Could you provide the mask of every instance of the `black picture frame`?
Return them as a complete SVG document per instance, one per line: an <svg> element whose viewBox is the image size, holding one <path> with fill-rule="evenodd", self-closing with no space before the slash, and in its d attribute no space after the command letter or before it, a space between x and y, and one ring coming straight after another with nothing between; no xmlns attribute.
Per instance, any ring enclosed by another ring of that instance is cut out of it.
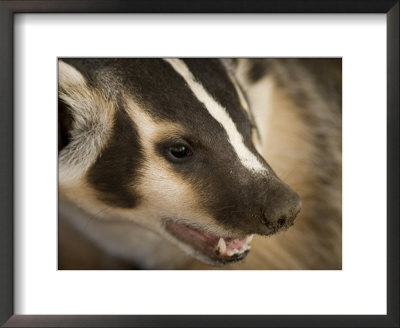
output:
<svg viewBox="0 0 400 328"><path fill-rule="evenodd" d="M399 1L393 0L220 0L189 1L185 0L62 0L58 1L50 0L5 0L0 2L0 323L7 327L138 327L161 326L186 327L208 326L286 327L399 327L399 93ZM186 316L162 315L158 316L136 315L127 316L101 315L15 315L13 289L14 280L13 259L13 220L14 206L13 199L14 185L13 88L13 18L15 13L385 13L387 18L387 315L305 315L283 316L279 315L235 316Z"/></svg>

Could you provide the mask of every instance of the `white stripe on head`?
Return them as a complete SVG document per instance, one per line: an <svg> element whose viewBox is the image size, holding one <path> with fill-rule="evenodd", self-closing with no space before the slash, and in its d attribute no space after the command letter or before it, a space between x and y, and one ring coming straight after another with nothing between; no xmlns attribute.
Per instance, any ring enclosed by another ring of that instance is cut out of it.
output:
<svg viewBox="0 0 400 328"><path fill-rule="evenodd" d="M239 132L235 124L224 107L217 102L204 88L195 78L183 61L179 59L165 59L175 70L179 74L182 76L196 97L207 109L211 115L225 130L228 136L229 141L243 165L250 170L255 172L266 173L267 169L249 149L244 144L242 135Z"/></svg>

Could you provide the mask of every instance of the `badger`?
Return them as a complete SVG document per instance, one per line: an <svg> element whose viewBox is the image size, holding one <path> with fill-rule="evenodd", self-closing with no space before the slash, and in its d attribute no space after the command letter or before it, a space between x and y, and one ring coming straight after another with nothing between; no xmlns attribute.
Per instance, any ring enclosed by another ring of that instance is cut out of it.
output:
<svg viewBox="0 0 400 328"><path fill-rule="evenodd" d="M58 63L58 115L59 269L89 268L94 256L114 259L96 268L119 269L124 262L124 268L147 269L341 269L341 59L184 58L59 58ZM74 263L74 256L81 259Z"/></svg>

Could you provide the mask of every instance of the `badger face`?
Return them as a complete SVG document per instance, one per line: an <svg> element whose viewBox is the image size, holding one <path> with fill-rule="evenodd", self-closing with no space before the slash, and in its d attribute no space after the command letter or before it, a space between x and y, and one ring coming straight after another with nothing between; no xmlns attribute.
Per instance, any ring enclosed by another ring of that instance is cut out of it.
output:
<svg viewBox="0 0 400 328"><path fill-rule="evenodd" d="M218 264L241 260L248 254L252 234L269 235L288 228L292 224L302 205L299 196L279 179L255 148L252 138L254 128L248 106L236 83L220 60L204 59L67 59L59 61L59 186L60 192L73 201L84 210L103 220L128 220L154 231L180 247L186 252L207 263Z"/></svg>

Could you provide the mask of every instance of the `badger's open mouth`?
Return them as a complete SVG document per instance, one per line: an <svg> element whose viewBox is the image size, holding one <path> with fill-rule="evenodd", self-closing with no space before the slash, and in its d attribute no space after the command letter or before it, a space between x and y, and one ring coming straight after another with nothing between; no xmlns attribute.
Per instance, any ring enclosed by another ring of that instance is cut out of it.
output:
<svg viewBox="0 0 400 328"><path fill-rule="evenodd" d="M204 255L207 258L208 262L212 262L215 264L221 264L239 261L245 258L251 248L250 243L254 235L250 235L243 238L234 238L218 236L209 232L183 223L170 220L167 220L165 224L166 229L178 240L190 246L204 259Z"/></svg>

